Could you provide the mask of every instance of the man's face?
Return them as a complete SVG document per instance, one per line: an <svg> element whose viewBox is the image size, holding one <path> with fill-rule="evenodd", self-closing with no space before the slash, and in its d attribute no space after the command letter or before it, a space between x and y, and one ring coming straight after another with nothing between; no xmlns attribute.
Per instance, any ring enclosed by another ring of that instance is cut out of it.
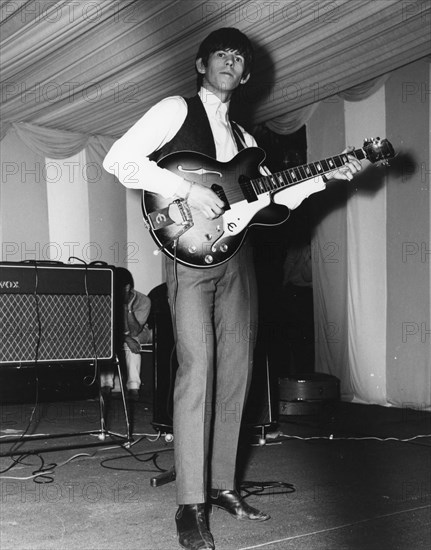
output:
<svg viewBox="0 0 431 550"><path fill-rule="evenodd" d="M243 78L244 68L244 57L235 50L219 50L209 55L207 66L203 64L202 59L198 59L196 63L197 69L203 76L203 86L220 97L221 94L230 96L239 85L247 82L249 75Z"/></svg>

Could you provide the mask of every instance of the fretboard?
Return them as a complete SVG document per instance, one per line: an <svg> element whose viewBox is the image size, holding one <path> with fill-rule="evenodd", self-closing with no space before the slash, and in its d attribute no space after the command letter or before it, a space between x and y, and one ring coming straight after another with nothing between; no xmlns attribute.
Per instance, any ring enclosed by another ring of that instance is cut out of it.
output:
<svg viewBox="0 0 431 550"><path fill-rule="evenodd" d="M290 186L298 184L304 181L335 170L348 162L348 158L347 154L341 154L336 156L327 158L316 162L299 166L275 173L269 176L264 176L254 179L249 182L257 195L273 191L277 191ZM363 149L357 149L348 153L360 160L366 158L366 155Z"/></svg>

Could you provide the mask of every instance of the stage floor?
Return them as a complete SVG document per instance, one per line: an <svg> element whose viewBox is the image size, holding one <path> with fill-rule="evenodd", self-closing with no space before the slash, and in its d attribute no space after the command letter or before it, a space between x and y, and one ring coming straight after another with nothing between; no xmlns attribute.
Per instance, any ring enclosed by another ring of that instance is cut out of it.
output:
<svg viewBox="0 0 431 550"><path fill-rule="evenodd" d="M248 502L271 514L271 521L255 524L237 521L218 509L211 513L209 519L217 550L341 550L428 550L431 546L431 418L430 412L343 403L338 403L333 409L322 414L282 417L263 445L254 444L258 439L245 437L241 448L242 482L247 482ZM39 404L27 433L42 434L42 439L12 444L3 442L20 435L28 427L32 405L6 404L1 406L1 453L14 452L14 456L1 456L1 550L40 550L91 550L170 550L179 548L175 530L175 482L154 488L149 480L173 464L173 446L153 430L151 402L140 401L132 406L134 441L129 448L122 447L116 435L101 442L96 435L79 435L62 438L51 438L56 434L96 431L100 428L99 404L96 398L83 401L64 401ZM121 401L113 399L107 428L120 435L126 433Z"/></svg>

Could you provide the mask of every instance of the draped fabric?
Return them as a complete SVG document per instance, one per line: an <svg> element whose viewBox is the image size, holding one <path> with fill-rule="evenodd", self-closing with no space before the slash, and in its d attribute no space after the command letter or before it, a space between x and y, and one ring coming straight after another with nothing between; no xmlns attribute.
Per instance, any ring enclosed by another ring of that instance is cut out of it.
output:
<svg viewBox="0 0 431 550"><path fill-rule="evenodd" d="M352 384L357 399L386 405L386 320L383 312L387 312L386 281L382 275L386 273L386 231L377 231L386 224L387 202L386 198L387 180L387 172L369 167L355 182L351 188L346 206L347 238L347 268L348 278L347 293L348 363L350 367ZM347 143L361 143L364 135L386 136L385 92L381 87L375 93L360 102L345 103L345 126ZM377 114L364 119L364 112Z"/></svg>
<svg viewBox="0 0 431 550"><path fill-rule="evenodd" d="M431 65L424 59L392 73L383 86L361 101L340 100L333 103L321 103L307 125L307 131L310 161L334 155L348 145L359 147L364 136L373 135L388 136L398 155L385 167L370 166L368 161L363 161L364 169L350 184L336 183L325 192L312 197L315 223L312 240L316 343L316 369L337 376L340 380L343 399L367 403L424 409L431 409L431 269L430 265L431 215L430 173L428 169L431 157L431 103L420 90L428 89L431 79ZM402 94L404 83L409 83L409 93Z"/></svg>
<svg viewBox="0 0 431 550"><path fill-rule="evenodd" d="M277 134L286 135L294 133L300 129L305 124L306 124L318 106L318 102L302 108L292 112L289 112L283 115L270 120L265 123L268 128Z"/></svg>
<svg viewBox="0 0 431 550"><path fill-rule="evenodd" d="M9 122L4 122L4 123L0 121L0 141L5 137L9 130L11 126L11 123Z"/></svg>
<svg viewBox="0 0 431 550"><path fill-rule="evenodd" d="M211 31L222 26L234 26L245 32L255 45L256 60L250 82L241 90L240 107L252 126L307 107L381 76L431 53L429 34L430 7L428 2L401 2L397 0L316 0L269 2L211 0L93 0L89 2L15 0L1 2L1 36L2 94L1 117L4 122L24 122L52 128L93 135L120 136L154 103L164 97L175 94L190 96L195 93L195 71L193 62L199 42Z"/></svg>
<svg viewBox="0 0 431 550"><path fill-rule="evenodd" d="M13 123L12 126L15 130L19 138L31 149L37 154L57 159L64 159L80 152L89 144L93 142L101 143L98 138L94 138L85 134L69 132L34 125L26 123ZM111 145L114 140L111 139Z"/></svg>
<svg viewBox="0 0 431 550"><path fill-rule="evenodd" d="M143 226L141 206L141 193L127 190L111 175L102 168L102 161L112 143L113 138L102 136L92 136L47 128L25 123L11 123L0 144L2 176L0 184L0 221L1 261L14 261L37 260L42 261L81 262L102 261L110 264L128 267L132 271L142 290L147 292L161 282L161 258L153 255L154 243Z"/></svg>
<svg viewBox="0 0 431 550"><path fill-rule="evenodd" d="M340 98L350 101L361 101L368 98L373 94L387 81L390 76L391 75L387 74L381 77L364 82L358 85L343 91L338 94Z"/></svg>
<svg viewBox="0 0 431 550"><path fill-rule="evenodd" d="M268 121L265 124L269 129L279 134L285 135L293 133L300 129L305 124L306 124L313 114L318 106L319 101L309 106L285 114ZM390 75L388 74L365 82L334 95L329 101L336 101L337 96L350 101L360 101L365 99L370 96L383 85Z"/></svg>

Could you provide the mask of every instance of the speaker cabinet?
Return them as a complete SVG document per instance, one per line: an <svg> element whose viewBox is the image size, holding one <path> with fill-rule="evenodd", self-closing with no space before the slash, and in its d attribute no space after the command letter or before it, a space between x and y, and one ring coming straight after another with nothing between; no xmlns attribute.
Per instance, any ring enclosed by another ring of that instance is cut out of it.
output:
<svg viewBox="0 0 431 550"><path fill-rule="evenodd" d="M152 290L149 294L152 305L150 322L153 328L154 363L153 396L153 426L160 431L172 431L173 421L173 396L176 372L178 368L173 333L171 315L168 303L166 284L162 284ZM249 426L259 428L268 427L276 421L278 416L277 405L277 400L274 396L275 389L273 378L270 374L269 362L263 346L258 343L255 354L255 365L248 398L244 413L244 423Z"/></svg>
<svg viewBox="0 0 431 550"><path fill-rule="evenodd" d="M29 263L0 263L0 365L23 364L104 360L112 360L114 356L114 267L97 265L79 265L53 264L41 262Z"/></svg>
<svg viewBox="0 0 431 550"><path fill-rule="evenodd" d="M171 316L167 295L167 287L165 283L154 288L149 294L151 301L151 312L149 322L153 329L153 361L154 365L153 390L153 419L152 424L158 430L172 432L173 426L173 397L175 377L178 366L176 355Z"/></svg>

